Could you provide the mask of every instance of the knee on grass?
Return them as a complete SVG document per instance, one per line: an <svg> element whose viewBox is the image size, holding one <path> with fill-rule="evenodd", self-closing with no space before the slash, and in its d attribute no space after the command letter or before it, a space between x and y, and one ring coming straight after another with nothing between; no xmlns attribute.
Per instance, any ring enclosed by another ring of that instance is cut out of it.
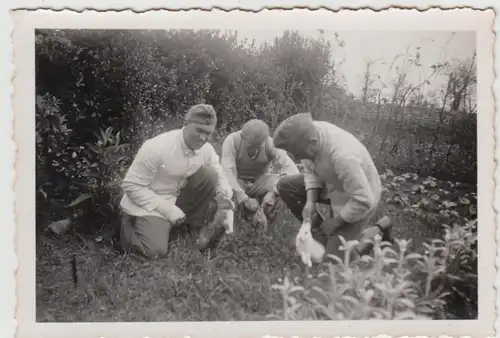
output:
<svg viewBox="0 0 500 338"><path fill-rule="evenodd" d="M164 245L166 246L143 247L141 251L144 256L149 259L156 259L163 258L167 255L168 251L168 245Z"/></svg>

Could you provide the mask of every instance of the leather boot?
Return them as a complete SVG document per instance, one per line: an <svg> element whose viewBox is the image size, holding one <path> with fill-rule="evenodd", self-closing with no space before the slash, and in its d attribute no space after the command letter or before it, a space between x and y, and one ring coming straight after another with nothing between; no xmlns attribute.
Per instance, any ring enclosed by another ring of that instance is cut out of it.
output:
<svg viewBox="0 0 500 338"><path fill-rule="evenodd" d="M360 256L364 255L371 254L374 244L365 240L373 240L377 234L382 235L382 242L388 242L393 244L392 232L392 228L393 224L391 220L388 216L384 216L372 226L363 231L361 235L360 242L357 247L357 251Z"/></svg>
<svg viewBox="0 0 500 338"><path fill-rule="evenodd" d="M210 248L215 249L220 243L225 233L225 230L222 225L215 221L211 221L207 225L200 229L199 235L195 243L198 250L202 251Z"/></svg>

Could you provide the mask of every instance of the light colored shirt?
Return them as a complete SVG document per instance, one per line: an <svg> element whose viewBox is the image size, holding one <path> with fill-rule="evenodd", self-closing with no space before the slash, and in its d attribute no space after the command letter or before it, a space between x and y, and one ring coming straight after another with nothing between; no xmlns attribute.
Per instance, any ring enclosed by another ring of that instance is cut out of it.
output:
<svg viewBox="0 0 500 338"><path fill-rule="evenodd" d="M306 189L315 188L325 188L322 197L330 199L333 212L341 217L345 221L350 223L362 220L379 202L382 188L380 177L370 154L364 145L350 133L332 124L322 121L314 121L315 126L319 132L319 153L313 161L303 159L305 177L304 181Z"/></svg>
<svg viewBox="0 0 500 338"><path fill-rule="evenodd" d="M240 185L239 180L246 182L253 182L262 175L268 173L271 165L281 175L299 174L300 172L295 164L284 150L275 148L271 136L260 147L258 157L252 160L242 145L241 131L237 131L228 135L225 139L222 146L222 157L221 161L223 169L230 185L234 191L236 196L240 196L245 194L244 188Z"/></svg>
<svg viewBox="0 0 500 338"><path fill-rule="evenodd" d="M182 188L186 185L188 177L192 175L203 166L212 167L218 174L218 180L217 193L221 193L227 198L231 199L233 193L219 163L219 157L210 143L205 143L201 148L194 151L188 148L183 137L183 129L177 129L166 132L146 141L139 150L124 179L122 185L124 193L120 205L125 212L134 216L156 216L164 219L166 218L155 209L160 205L165 208L174 206Z"/></svg>

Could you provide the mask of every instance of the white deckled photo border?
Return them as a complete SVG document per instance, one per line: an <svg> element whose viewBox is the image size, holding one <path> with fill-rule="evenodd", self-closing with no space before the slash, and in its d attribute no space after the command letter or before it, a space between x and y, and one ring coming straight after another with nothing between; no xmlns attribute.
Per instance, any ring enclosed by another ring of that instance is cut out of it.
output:
<svg viewBox="0 0 500 338"><path fill-rule="evenodd" d="M267 335L285 337L337 337L341 336L372 337L380 335L397 336L459 336L482 337L493 336L496 317L494 280L496 276L495 258L497 253L494 203L495 144L494 129L495 117L495 104L493 92L494 72L494 48L495 36L493 30L495 16L492 10L483 11L467 9L457 10L432 9L424 11L394 9L379 11L368 10L331 12L325 9L311 11L307 9L281 10L264 10L257 13L241 11L165 11L150 11L138 14L131 11L109 12L86 11L81 13L69 10L59 11L42 10L13 12L13 62L15 67L13 81L14 140L17 150L15 167L16 175L15 189L16 245L18 264L16 288L17 308L17 337L163 337L231 337L235 336L262 337ZM41 28L81 28L167 29L174 28L199 29L251 29L255 27L262 30L280 28L338 30L476 30L477 42L478 161L479 287L479 320L457 321L401 321L281 322L245 322L99 323L36 323L35 314L35 124L35 93L34 30Z"/></svg>

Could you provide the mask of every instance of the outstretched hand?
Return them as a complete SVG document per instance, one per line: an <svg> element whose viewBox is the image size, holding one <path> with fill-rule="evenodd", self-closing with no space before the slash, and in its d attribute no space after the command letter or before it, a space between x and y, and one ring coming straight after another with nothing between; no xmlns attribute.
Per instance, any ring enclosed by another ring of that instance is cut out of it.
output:
<svg viewBox="0 0 500 338"><path fill-rule="evenodd" d="M258 210L259 206L259 202L256 199L252 198L248 198L243 204L246 209L253 213L254 213Z"/></svg>
<svg viewBox="0 0 500 338"><path fill-rule="evenodd" d="M175 205L172 205L164 206L163 205L158 207L159 212L169 221L171 222L172 226L176 226L181 224L185 222L186 218L185 214L179 207Z"/></svg>

